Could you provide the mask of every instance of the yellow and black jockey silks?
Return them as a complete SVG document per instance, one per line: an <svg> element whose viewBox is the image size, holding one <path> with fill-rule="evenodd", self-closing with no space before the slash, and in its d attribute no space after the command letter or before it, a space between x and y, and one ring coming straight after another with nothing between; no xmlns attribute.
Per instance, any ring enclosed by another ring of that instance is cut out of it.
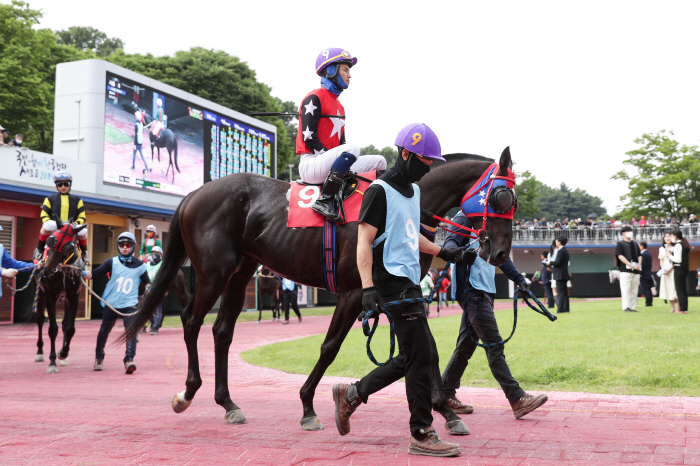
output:
<svg viewBox="0 0 700 466"><path fill-rule="evenodd" d="M45 198L42 207L41 218L42 224L49 220L53 220L52 214L56 213L63 222L67 221L72 218L74 223L79 224L85 223L86 219L85 211L83 201L77 196L70 194L63 194L57 193Z"/></svg>

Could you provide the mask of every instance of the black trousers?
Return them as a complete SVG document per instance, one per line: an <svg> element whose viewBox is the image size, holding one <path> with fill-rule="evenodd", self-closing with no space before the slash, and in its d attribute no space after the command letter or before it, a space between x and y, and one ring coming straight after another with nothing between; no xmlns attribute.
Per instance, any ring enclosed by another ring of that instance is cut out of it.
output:
<svg viewBox="0 0 700 466"><path fill-rule="evenodd" d="M679 308L681 312L688 312L688 297L686 285L686 280L688 272L685 268L678 266L674 266L674 281L676 292L678 298Z"/></svg>
<svg viewBox="0 0 700 466"><path fill-rule="evenodd" d="M547 283L542 283L546 297L547 297L547 302L548 308L554 308L555 306L555 301L551 285L551 281Z"/></svg>
<svg viewBox="0 0 700 466"><path fill-rule="evenodd" d="M283 297L283 303L285 314L285 320L288 321L289 317L290 304L297 316L301 318L301 314L297 302L298 294L293 292L289 290L284 290Z"/></svg>
<svg viewBox="0 0 700 466"><path fill-rule="evenodd" d="M418 430L431 426L433 421L431 391L434 378L439 384L439 372L437 348L428 324L422 303L400 305L390 308L395 326L395 332L400 350L398 355L387 364L376 368L356 383L359 395L366 403L371 395L405 376L406 392L410 414L410 430L413 436L419 438ZM381 297L386 301L408 298L417 298L422 296L419 289L409 289L405 295L397 294Z"/></svg>
<svg viewBox="0 0 700 466"><path fill-rule="evenodd" d="M569 299L567 287L567 279L561 280L556 280L556 287L558 295L556 299L557 301L557 312L561 313L570 311L569 306Z"/></svg>
<svg viewBox="0 0 700 466"><path fill-rule="evenodd" d="M460 381L477 346L475 342L480 339L485 343L496 343L502 340L495 317L493 309L494 295L471 288L467 292L467 310L463 313L456 348L442 375L442 382L445 395L449 398L454 398L457 390L460 386ZM503 345L497 347L485 349L490 369L494 377L500 385L510 403L516 403L525 393L513 377L505 358ZM470 331L471 335L467 332L467 315L471 326ZM464 310L465 306L463 302L461 306Z"/></svg>
<svg viewBox="0 0 700 466"><path fill-rule="evenodd" d="M645 298L645 302L646 306L653 306L653 296L651 288L655 285L652 278L648 278L640 277L640 287L643 294Z"/></svg>

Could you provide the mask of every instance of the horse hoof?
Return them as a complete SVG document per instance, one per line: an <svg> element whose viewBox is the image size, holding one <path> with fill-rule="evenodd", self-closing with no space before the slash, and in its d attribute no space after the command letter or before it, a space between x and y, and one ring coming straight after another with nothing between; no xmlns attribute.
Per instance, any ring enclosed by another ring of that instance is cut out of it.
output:
<svg viewBox="0 0 700 466"><path fill-rule="evenodd" d="M465 423L460 419L446 422L445 427L449 434L454 435L469 435L470 432Z"/></svg>
<svg viewBox="0 0 700 466"><path fill-rule="evenodd" d="M185 411L189 406L193 400L185 400L185 391L178 393L172 398L172 406L173 410L177 413L181 413Z"/></svg>
<svg viewBox="0 0 700 466"><path fill-rule="evenodd" d="M47 367L46 372L48 374L58 373L59 371L57 366L55 365L51 365Z"/></svg>
<svg viewBox="0 0 700 466"><path fill-rule="evenodd" d="M44 355L42 354L37 354L35 357L35 362L44 362Z"/></svg>
<svg viewBox="0 0 700 466"><path fill-rule="evenodd" d="M227 423L232 424L246 424L247 420L241 409L235 409L237 410L230 411L225 414L225 419Z"/></svg>
<svg viewBox="0 0 700 466"><path fill-rule="evenodd" d="M69 366L69 362L68 358L64 358L66 359L59 359L59 365L62 366Z"/></svg>
<svg viewBox="0 0 700 466"><path fill-rule="evenodd" d="M303 418L300 422L301 426L304 431L314 431L323 430L324 428L323 424L320 421L317 416L311 416L313 417Z"/></svg>

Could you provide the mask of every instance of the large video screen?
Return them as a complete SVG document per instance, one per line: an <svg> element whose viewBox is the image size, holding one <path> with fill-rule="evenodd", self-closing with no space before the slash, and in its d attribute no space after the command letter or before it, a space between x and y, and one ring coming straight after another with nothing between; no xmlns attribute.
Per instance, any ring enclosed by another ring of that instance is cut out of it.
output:
<svg viewBox="0 0 700 466"><path fill-rule="evenodd" d="M103 176L104 182L184 196L205 183L234 173L250 172L269 176L275 172L274 134L253 127L226 116L219 115L167 94L108 72L106 78L105 132L104 147Z"/></svg>

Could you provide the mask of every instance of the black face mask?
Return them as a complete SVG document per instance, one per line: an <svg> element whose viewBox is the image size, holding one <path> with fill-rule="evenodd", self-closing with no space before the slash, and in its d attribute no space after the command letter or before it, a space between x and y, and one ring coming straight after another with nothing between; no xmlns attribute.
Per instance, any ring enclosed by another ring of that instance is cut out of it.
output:
<svg viewBox="0 0 700 466"><path fill-rule="evenodd" d="M412 154L409 158L407 165L407 177L410 183L415 183L417 182L430 171L430 167L419 160L416 156Z"/></svg>

